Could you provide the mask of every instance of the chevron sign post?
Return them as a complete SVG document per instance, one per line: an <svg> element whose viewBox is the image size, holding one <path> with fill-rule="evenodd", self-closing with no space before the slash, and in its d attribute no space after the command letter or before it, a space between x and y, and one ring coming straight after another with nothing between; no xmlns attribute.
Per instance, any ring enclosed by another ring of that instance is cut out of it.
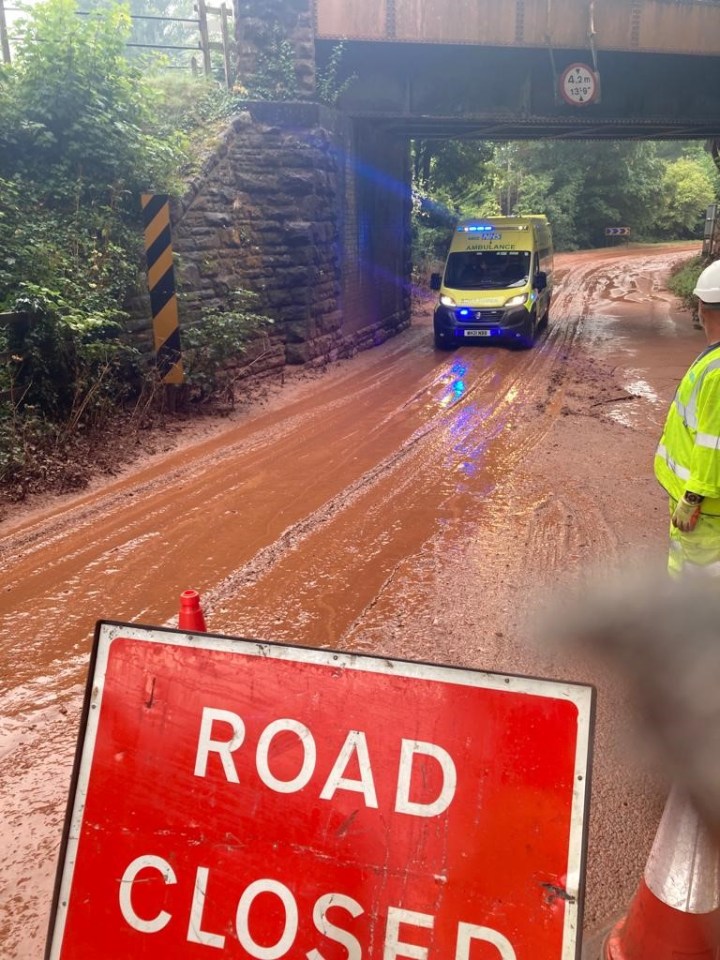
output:
<svg viewBox="0 0 720 960"><path fill-rule="evenodd" d="M621 236L626 237L630 235L631 231L630 227L606 227L604 232L606 236Z"/></svg>
<svg viewBox="0 0 720 960"><path fill-rule="evenodd" d="M157 368L162 382L168 384L181 384L184 378L181 353L179 323L170 226L169 195L143 194L141 198L143 215L145 246Z"/></svg>

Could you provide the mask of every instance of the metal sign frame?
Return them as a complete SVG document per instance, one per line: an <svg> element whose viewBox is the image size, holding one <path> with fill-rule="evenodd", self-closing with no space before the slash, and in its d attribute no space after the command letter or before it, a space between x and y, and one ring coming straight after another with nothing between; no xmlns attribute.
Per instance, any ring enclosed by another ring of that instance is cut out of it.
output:
<svg viewBox="0 0 720 960"><path fill-rule="evenodd" d="M75 908L83 894L73 886L76 872L82 873L83 848L89 852L96 831L101 830L97 822L87 823L88 809L92 807L93 789L97 795L99 789L93 779L97 753L104 741L112 739L107 728L110 721L104 721L105 703L111 717L113 709L130 712L131 717L137 715L131 711L152 707L156 695L154 676L142 702L138 698L130 705L133 689L128 673L116 665L130 663L139 675L145 663L172 663L175 671L183 655L189 658L191 666L198 663L198 654L205 658L209 677L217 676L216 668L232 659L234 679L236 667L245 670L252 681L250 685L253 689L257 672L264 668L272 678L275 670L282 676L295 676L304 670L336 685L340 676L353 695L358 685L374 685L380 699L392 690L391 702L403 720L412 711L408 705L414 700L406 695L409 691L420 696L427 693L427 702L421 700L418 707L423 723L429 715L428 723L463 725L470 723L470 718L461 710L456 719L455 712L447 709L449 703L455 704L455 696L465 702L469 697L481 705L488 698L504 707L511 704L531 712L530 727L537 726L536 736L549 757L565 751L563 775L563 809L555 808L542 791L539 799L548 823L537 823L537 836L545 836L544 831L556 829L551 824L565 815L568 827L566 868L561 883L540 882L533 874L533 884L543 888L542 915L543 922L557 924L555 934L561 946L556 955L558 960L571 960L580 956L581 943L583 884L587 841L591 761L595 706L595 689L589 685L488 672L402 660L394 660L367 655L265 642L204 633L190 633L158 627L149 627L112 621L101 621L97 625L90 666L59 861L45 956L46 960L63 960L74 955L72 942L65 942L66 930L73 927L68 921L71 908ZM507 937L487 927L465 923L457 925L464 928L465 946L461 949L459 932L456 958L469 957L471 938L483 939L495 946L502 960L520 960ZM469 877L480 871L480 854L472 850L471 855L479 860L471 870L464 860L465 879L455 884L448 882L451 866L446 869L444 880L440 875L442 870L433 878L438 884L441 878L447 887L437 886L438 903L447 889L464 890ZM280 953L258 947L250 956L299 957L290 945L289 952ZM416 945L399 941L399 951L396 956L418 956L422 954L402 951L424 951ZM468 757L475 759L477 748L477 744L464 747L467 752L458 768L464 772L467 768ZM124 797L119 782L108 787L113 798L117 797L118 805ZM103 807L108 823L122 833L123 826ZM277 702L285 710L291 709L284 703L286 688L281 682ZM347 697L349 703L361 704L362 709L369 709L367 699ZM520 749L513 740L513 762L520 771L524 764L514 754ZM146 950L147 940L138 939L143 948L137 947L137 956L151 956ZM542 765L537 751L528 762L536 770ZM95 851L96 859L92 861L94 872L106 860ZM570 718L570 724L563 720L564 728L558 731L557 716ZM477 734L478 742L489 735L487 725ZM462 736L469 740L474 725L462 729ZM107 770L96 775L105 785L108 780ZM408 814L413 806L421 807L422 803L414 804L408 800L408 809L400 811ZM112 943L112 930L104 929L103 936ZM472 804L472 817L479 817L480 808ZM122 888L123 882L114 873L112 881ZM555 781L550 781L547 790L554 795ZM517 791L529 790L527 784L519 783ZM122 676L121 692L117 687L117 675ZM93 896L95 891L96 873L92 873ZM490 776L487 756L484 776ZM497 762L501 767L504 756L501 750ZM403 915L424 916L400 910ZM346 786L340 789L357 790L357 786ZM207 941L213 946L220 946L218 937L216 942ZM362 957L374 958L376 953L372 952ZM503 743L506 735L505 728L501 727ZM248 696L247 686L239 688ZM496 754L492 753L493 763L489 765L494 767ZM131 655L136 655L139 665L134 662ZM563 832L562 851L566 850ZM528 807L534 810L532 797ZM442 827L450 834L450 825ZM480 793L485 802L484 786ZM145 716L144 710L140 710L138 716ZM162 678L162 665L157 675ZM438 954L430 950L430 958ZM166 681L166 690L173 685ZM473 724L479 719L473 714ZM339 783L349 783L340 777ZM268 702L266 698L260 702L264 705ZM408 740L417 745L421 741ZM308 882L303 873L303 884ZM451 698L442 702L442 696ZM542 815L533 811L533 817ZM173 673L169 680L177 679ZM456 878L451 873L450 882ZM410 798L410 786L406 795ZM217 951L219 957L225 951ZM200 688L192 687L194 693ZM117 749L113 740L112 749ZM425 748L433 745L425 743Z"/></svg>

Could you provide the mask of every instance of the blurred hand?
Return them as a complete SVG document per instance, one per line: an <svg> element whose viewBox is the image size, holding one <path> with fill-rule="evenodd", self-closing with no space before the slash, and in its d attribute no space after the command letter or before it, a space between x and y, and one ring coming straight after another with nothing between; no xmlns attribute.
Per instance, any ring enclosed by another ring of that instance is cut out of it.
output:
<svg viewBox="0 0 720 960"><path fill-rule="evenodd" d="M546 649L554 641L560 641L566 649L591 653L615 669L629 687L645 735L644 748L658 761L665 775L689 793L699 812L720 843L720 638L720 591L716 582L702 577L672 581L663 570L651 572L630 560L625 569L609 580L599 570L574 598L563 592L540 625L540 640Z"/></svg>
<svg viewBox="0 0 720 960"><path fill-rule="evenodd" d="M695 527L700 514L701 506L699 503L692 503L686 500L684 495L678 502L672 515L671 522L678 529L684 532L691 532Z"/></svg>

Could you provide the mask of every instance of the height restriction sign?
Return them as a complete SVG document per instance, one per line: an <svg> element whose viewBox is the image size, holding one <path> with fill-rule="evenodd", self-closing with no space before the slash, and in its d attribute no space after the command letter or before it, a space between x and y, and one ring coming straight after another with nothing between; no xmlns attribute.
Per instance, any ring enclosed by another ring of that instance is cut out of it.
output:
<svg viewBox="0 0 720 960"><path fill-rule="evenodd" d="M560 92L565 102L573 106L586 106L598 100L598 74L584 63L574 63L564 69L559 82Z"/></svg>
<svg viewBox="0 0 720 960"><path fill-rule="evenodd" d="M46 954L47 960L201 960L208 957L304 960L568 960L578 955L594 690L586 686L200 634L106 622L98 624Z"/></svg>

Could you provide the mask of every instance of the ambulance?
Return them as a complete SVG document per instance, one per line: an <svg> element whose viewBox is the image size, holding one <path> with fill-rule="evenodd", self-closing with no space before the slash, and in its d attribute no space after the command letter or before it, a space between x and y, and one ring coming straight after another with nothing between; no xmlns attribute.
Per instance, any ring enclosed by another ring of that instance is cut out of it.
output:
<svg viewBox="0 0 720 960"><path fill-rule="evenodd" d="M447 349L474 341L504 342L525 349L533 346L539 329L547 324L552 293L553 255L551 230L545 215L481 218L461 221L455 228L443 274L432 274L431 289L439 291L439 300L434 313L434 336L436 348Z"/></svg>

